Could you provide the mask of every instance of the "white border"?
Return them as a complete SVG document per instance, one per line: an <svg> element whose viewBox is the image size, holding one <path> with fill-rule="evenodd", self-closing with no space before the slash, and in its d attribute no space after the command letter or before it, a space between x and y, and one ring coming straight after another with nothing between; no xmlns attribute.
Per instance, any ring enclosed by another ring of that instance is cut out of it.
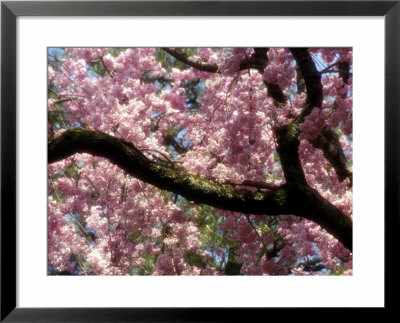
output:
<svg viewBox="0 0 400 323"><path fill-rule="evenodd" d="M18 234L18 307L88 307L221 306L225 307L326 306L383 306L384 278L383 258L384 202L383 170L384 142L384 18L305 18L252 17L196 18L68 18L18 17L17 25L18 35L18 137L18 214L17 218ZM354 275L350 277L101 277L47 277L46 192L47 160L46 145L46 50L47 46L158 46L250 46L306 46L311 47L354 46Z"/></svg>

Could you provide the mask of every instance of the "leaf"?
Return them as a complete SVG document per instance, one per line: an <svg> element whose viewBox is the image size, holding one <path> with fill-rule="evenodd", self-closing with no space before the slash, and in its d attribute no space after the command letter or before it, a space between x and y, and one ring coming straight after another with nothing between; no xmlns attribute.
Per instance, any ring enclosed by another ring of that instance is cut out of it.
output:
<svg viewBox="0 0 400 323"><path fill-rule="evenodd" d="M48 99L57 99L57 95L53 90L49 89L48 90Z"/></svg>
<svg viewBox="0 0 400 323"><path fill-rule="evenodd" d="M184 258L187 263L192 266L196 266L201 268L205 268L207 264L206 263L201 256L193 252L185 252L184 254Z"/></svg>
<svg viewBox="0 0 400 323"><path fill-rule="evenodd" d="M64 170L64 175L69 178L71 178L75 180L77 180L79 176L79 174L74 165L72 164Z"/></svg>
<svg viewBox="0 0 400 323"><path fill-rule="evenodd" d="M139 234L141 233L134 232L130 231L132 232L128 232L128 234L127 234L130 241L133 242L133 243L138 241L141 235Z"/></svg>
<svg viewBox="0 0 400 323"><path fill-rule="evenodd" d="M174 137L179 134L178 133L182 130L180 129L182 129L180 125L170 125L168 129L167 135Z"/></svg>

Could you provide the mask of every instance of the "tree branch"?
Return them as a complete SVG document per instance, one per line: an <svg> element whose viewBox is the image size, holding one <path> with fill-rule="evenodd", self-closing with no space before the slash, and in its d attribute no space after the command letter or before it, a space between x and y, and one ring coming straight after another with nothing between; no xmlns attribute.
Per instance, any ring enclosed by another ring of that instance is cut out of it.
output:
<svg viewBox="0 0 400 323"><path fill-rule="evenodd" d="M164 141L164 144L169 145L170 145L174 148L177 153L182 154L186 153L189 149L188 147L185 147L178 143L175 138L171 135L168 134L163 137Z"/></svg>
<svg viewBox="0 0 400 323"><path fill-rule="evenodd" d="M49 141L48 148L48 163L52 163L68 157L76 153L87 153L107 158L114 164L123 169L129 174L158 188L176 193L196 203L203 203L217 208L250 214L268 215L293 214L312 220L319 224L343 243L347 248L351 249L352 241L352 221L326 200L315 190L306 185L302 186L297 183L287 183L274 190L266 192L256 192L240 189L235 189L231 185L217 184L198 175L177 169L174 169L150 160L139 150L133 144L98 131L83 130L79 128L74 128L66 131L59 136Z"/></svg>
<svg viewBox="0 0 400 323"><path fill-rule="evenodd" d="M280 104L284 104L287 100L284 94L282 89L278 84L269 82L265 81L263 81L268 90L268 94L276 103ZM258 62L258 71L262 76L263 74L266 66L268 65L269 61L267 54L269 48L254 48L254 53L251 58L252 59Z"/></svg>
<svg viewBox="0 0 400 323"><path fill-rule="evenodd" d="M176 59L190 66L202 71L213 73L220 73L219 68L217 64L211 64L194 60L184 53L174 48L163 48L164 52L165 51ZM264 70L268 63L267 50L268 52L269 48L254 48L254 52L252 56L248 58L241 61L239 67L239 71L245 70L251 68L255 68L262 74ZM272 97L275 102L282 104L286 102L286 99L282 90L278 84L263 81L268 90L268 95Z"/></svg>
<svg viewBox="0 0 400 323"><path fill-rule="evenodd" d="M174 48L162 48L162 49L175 58L184 63L199 70L212 73L219 73L219 68L217 64L211 64L199 61L194 60L191 58L185 53L181 51Z"/></svg>
<svg viewBox="0 0 400 323"><path fill-rule="evenodd" d="M278 142L277 151L279 155L283 171L285 176L286 182L295 183L302 186L307 184L303 168L301 164L298 151L299 143L298 137L300 132L299 127L295 122L280 127L275 130L276 137Z"/></svg>
<svg viewBox="0 0 400 323"><path fill-rule="evenodd" d="M230 182L225 182L225 184L227 184L235 186L239 186L250 187L258 189L263 189L272 190L277 189L280 187L278 186L262 182L255 181L251 180L244 180L243 182L239 184Z"/></svg>
<svg viewBox="0 0 400 323"><path fill-rule="evenodd" d="M298 118L298 122L302 123L307 115L316 107L322 107L323 95L323 90L321 82L321 75L317 70L311 56L306 48L290 48L290 50L295 59L297 64L304 79L306 89L307 93L307 98L305 107L303 111Z"/></svg>
<svg viewBox="0 0 400 323"><path fill-rule="evenodd" d="M185 53L175 48L161 48L176 59L186 64L187 65L202 71L213 73L220 73L219 66L216 64L212 64L196 60L190 57ZM269 50L266 48L255 48L255 53L250 57L243 59L240 63L239 67L239 71L246 70L252 68L263 71L267 63L264 56L263 51Z"/></svg>
<svg viewBox="0 0 400 323"><path fill-rule="evenodd" d="M246 190L234 189L231 185L217 184L198 175L175 169L148 159L145 155L132 144L98 131L83 130L79 128L75 128L66 131L49 142L48 151L48 162L52 163L77 153L88 153L107 158L113 163L121 168L134 177L163 189L179 194L197 203L205 203L218 208L240 212L247 210L251 213L258 214L283 214L291 211L291 207L284 202L285 188L281 187L273 192L253 192Z"/></svg>
<svg viewBox="0 0 400 323"><path fill-rule="evenodd" d="M352 182L352 172L347 164L347 160L344 153L337 134L332 130L323 130L315 139L309 140L315 147L322 150L325 157L335 170L337 176L340 182L341 182L347 178L349 178L351 184Z"/></svg>
<svg viewBox="0 0 400 323"><path fill-rule="evenodd" d="M291 48L290 50L295 58L301 72L304 78L307 94L306 106L296 121L298 125L304 121L305 117L316 107L322 107L323 93L321 79L321 72L318 72L313 61L311 56L306 48ZM313 146L322 150L325 158L326 158L335 170L339 180L342 181L348 177L352 183L352 174L347 165L347 161L339 141L339 137L331 130L324 130L314 140L309 140L313 145ZM344 67L342 61L329 66L329 68L336 65ZM348 69L348 63L345 62L346 65Z"/></svg>

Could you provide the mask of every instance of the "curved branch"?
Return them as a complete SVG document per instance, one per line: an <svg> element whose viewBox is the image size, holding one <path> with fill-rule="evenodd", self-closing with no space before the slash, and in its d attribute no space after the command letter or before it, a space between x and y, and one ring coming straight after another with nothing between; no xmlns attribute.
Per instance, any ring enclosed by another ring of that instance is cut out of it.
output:
<svg viewBox="0 0 400 323"><path fill-rule="evenodd" d="M324 198L314 189L307 184L303 168L300 161L298 152L299 142L298 138L299 132L298 124L294 122L276 129L275 131L278 141L278 145L277 150L279 154L282 167L286 180L288 192L288 203L296 207L294 215L300 216L317 223L342 242L345 247L352 251L352 220L344 214L337 208Z"/></svg>
<svg viewBox="0 0 400 323"><path fill-rule="evenodd" d="M129 174L141 180L158 187L181 195L188 199L197 203L202 203L222 209L251 214L269 215L294 214L312 220L319 224L343 243L347 248L351 249L352 233L352 221L331 204L320 196L318 192L308 187L289 183L267 192L256 192L240 189L236 189L230 185L217 184L198 175L186 172L180 169L171 168L151 160L144 155L133 144L98 131L83 130L79 128L74 128L66 131L59 136L51 140L48 145L48 162L52 163L77 153L89 153L107 158L114 164L125 170Z"/></svg>
<svg viewBox="0 0 400 323"><path fill-rule="evenodd" d="M174 48L161 48L176 59L186 64L187 65L202 71L213 73L220 73L219 68L217 64L213 64L197 61L191 58L185 53ZM267 50L268 52L269 48L254 48L254 52L252 56L248 58L241 61L239 67L239 71L245 70L250 68L254 68L258 70L262 74L264 70L268 63ZM286 98L282 90L278 84L263 81L268 90L268 95L272 97L274 101L279 104L283 104L286 102Z"/></svg>
<svg viewBox="0 0 400 323"><path fill-rule="evenodd" d="M161 48L176 59L188 65L201 71L212 73L220 73L219 67L217 64L213 64L196 60L190 57L185 53L175 48ZM239 65L239 71L248 70L246 69L252 68L263 71L267 63L264 57L263 51L269 50L266 48L255 48L255 51L253 55L249 57L242 60Z"/></svg>
<svg viewBox="0 0 400 323"><path fill-rule="evenodd" d="M337 176L340 182L344 181L347 178L349 178L351 184L352 182L352 172L349 167L342 147L339 141L339 137L334 131L330 130L324 130L314 139L309 140L313 145L313 146L322 150L325 157L335 170Z"/></svg>
<svg viewBox="0 0 400 323"><path fill-rule="evenodd" d="M211 64L199 61L194 60L191 58L185 53L174 48L162 48L162 49L175 58L184 63L199 70L212 73L217 73L219 72L219 68L217 64Z"/></svg>
<svg viewBox="0 0 400 323"><path fill-rule="evenodd" d="M316 107L322 107L323 95L323 89L321 81L321 72L318 72L313 61L311 56L306 48L291 48L290 50L296 61L303 76L307 94L306 106L296 121L298 124L303 122L306 116ZM331 130L324 130L314 140L309 140L313 145L313 146L322 150L325 157L335 170L339 180L342 181L348 177L352 183L352 173L348 168L345 155L339 141L339 137Z"/></svg>
<svg viewBox="0 0 400 323"><path fill-rule="evenodd" d="M171 135L168 134L163 137L164 141L164 144L169 145L170 145L174 148L177 153L182 154L186 153L189 149L189 147L185 147L178 143L175 138Z"/></svg>
<svg viewBox="0 0 400 323"><path fill-rule="evenodd" d="M268 65L269 61L267 54L269 50L269 48L254 48L254 53L251 58L252 59L258 62L258 72L262 75L264 72L266 66ZM284 104L287 100L284 94L282 89L278 84L269 82L265 81L263 81L268 90L268 94L276 103L280 104Z"/></svg>
<svg viewBox="0 0 400 323"><path fill-rule="evenodd" d="M231 185L217 184L198 175L190 173L155 162L149 159L132 144L98 131L83 130L79 128L75 128L66 131L49 142L48 151L48 162L53 163L76 153L88 153L107 158L114 164L125 170L129 174L141 180L158 187L181 195L197 203L204 203L219 208L232 211L259 214L284 214L293 211L291 206L286 203L284 187L268 192L253 192L246 190L235 189Z"/></svg>
<svg viewBox="0 0 400 323"><path fill-rule="evenodd" d="M304 79L307 95L306 105L298 120L299 124L303 122L305 117L316 107L322 107L323 95L323 90L321 82L321 75L317 70L311 56L306 48L290 48L291 53L294 57Z"/></svg>

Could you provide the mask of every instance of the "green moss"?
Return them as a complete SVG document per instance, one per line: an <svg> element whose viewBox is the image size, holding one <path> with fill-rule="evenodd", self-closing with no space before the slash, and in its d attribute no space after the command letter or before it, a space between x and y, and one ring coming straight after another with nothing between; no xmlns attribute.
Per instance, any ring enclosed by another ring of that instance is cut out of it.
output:
<svg viewBox="0 0 400 323"><path fill-rule="evenodd" d="M244 191L235 190L232 186L228 185L220 184L215 183L203 177L196 174L192 174L173 169L168 168L158 165L154 165L153 170L159 174L163 178L167 180L172 180L177 184L181 184L187 186L190 190L194 191L198 191L208 195L213 195L219 197L225 197L231 199L238 198L245 201L246 197L246 192ZM258 198L260 201L263 197L262 193L258 194Z"/></svg>
<svg viewBox="0 0 400 323"><path fill-rule="evenodd" d="M288 196L286 190L282 189L278 189L275 193L274 196L274 200L280 205L282 205L286 204Z"/></svg>
<svg viewBox="0 0 400 323"><path fill-rule="evenodd" d="M188 264L192 266L196 266L201 268L205 268L207 264L200 255L195 253L196 252L184 252L183 256L185 260Z"/></svg>
<svg viewBox="0 0 400 323"><path fill-rule="evenodd" d="M264 199L265 198L265 194L258 192L257 191L254 195L254 199L260 201Z"/></svg>
<svg viewBox="0 0 400 323"><path fill-rule="evenodd" d="M234 197L233 191L230 186L224 185L219 185L212 182L211 181L197 175L189 175L188 180L189 180L189 184L192 188L196 190L200 190L207 194L214 194L217 196L226 196L230 198Z"/></svg>
<svg viewBox="0 0 400 323"><path fill-rule="evenodd" d="M292 123L287 126L287 135L289 140L292 140L298 137L299 133L299 129L297 124L293 123Z"/></svg>

